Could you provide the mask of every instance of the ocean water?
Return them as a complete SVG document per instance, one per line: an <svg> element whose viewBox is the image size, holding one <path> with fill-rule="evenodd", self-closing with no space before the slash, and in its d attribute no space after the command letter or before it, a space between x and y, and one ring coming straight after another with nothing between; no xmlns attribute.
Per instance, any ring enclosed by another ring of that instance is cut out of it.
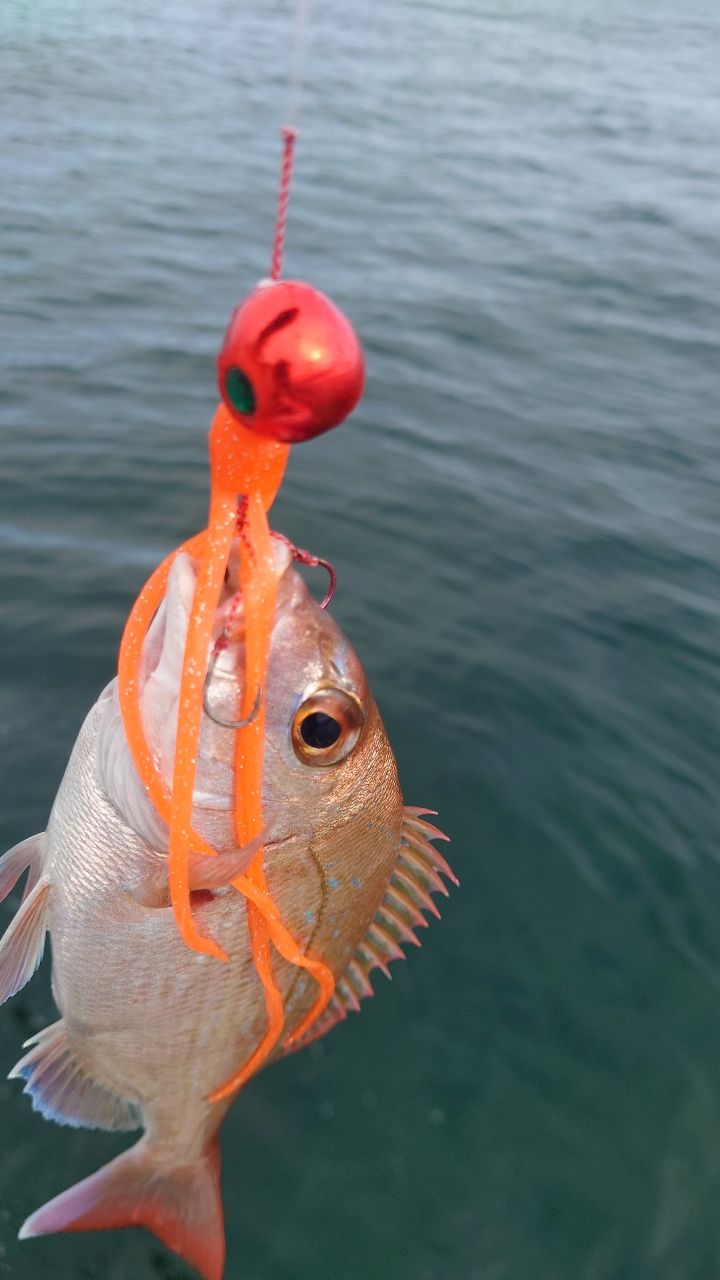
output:
<svg viewBox="0 0 720 1280"><path fill-rule="evenodd" d="M716 4L657 0L315 0L285 270L327 290L353 319L367 349L367 393L349 425L294 452L274 523L338 567L335 613L361 653L395 748L407 801L438 808L460 883L410 959L361 1011L319 1045L265 1072L242 1093L222 1131L229 1280L717 1280L720 1275L720 831L716 779L720 729L720 537L718 136L720 17ZM206 433L215 402L213 361L230 309L267 269L293 22L291 3L241 0L4 0L0 12L0 786L3 847L43 827L81 719L113 671L122 623L143 579L165 552L205 522ZM16 1242L26 1214L127 1145L127 1140L45 1124L13 1081L0 1087L0 1274L22 1280L181 1280L191 1273L141 1231ZM0 1013L0 1077L17 1061L22 1040L54 1017L47 968Z"/></svg>

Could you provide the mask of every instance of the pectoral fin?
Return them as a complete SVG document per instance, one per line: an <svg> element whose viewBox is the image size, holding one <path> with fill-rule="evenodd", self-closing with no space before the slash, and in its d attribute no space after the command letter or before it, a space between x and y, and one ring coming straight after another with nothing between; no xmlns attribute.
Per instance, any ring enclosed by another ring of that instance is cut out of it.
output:
<svg viewBox="0 0 720 1280"><path fill-rule="evenodd" d="M212 856L191 852L189 863L189 888L191 894L209 892L228 886L234 878L244 873L263 844L262 834L245 846ZM133 896L143 905L153 908L169 906L170 900L166 859L159 859L158 869L133 890Z"/></svg>
<svg viewBox="0 0 720 1280"><path fill-rule="evenodd" d="M46 917L50 885L48 880L42 877L23 901L0 943L0 1005L23 987L38 968L43 956L46 930Z"/></svg>
<svg viewBox="0 0 720 1280"><path fill-rule="evenodd" d="M190 892L217 889L228 884L236 877L245 872L262 845L262 837L260 836L243 847L211 857L194 853L190 854Z"/></svg>

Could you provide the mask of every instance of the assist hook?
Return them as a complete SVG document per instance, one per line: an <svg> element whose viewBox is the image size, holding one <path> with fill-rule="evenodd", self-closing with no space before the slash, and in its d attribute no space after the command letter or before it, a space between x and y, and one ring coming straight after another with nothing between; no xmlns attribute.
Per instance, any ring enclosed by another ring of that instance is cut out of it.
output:
<svg viewBox="0 0 720 1280"><path fill-rule="evenodd" d="M272 530L272 537L284 543L290 550L293 560L309 567L321 567L327 572L329 579L328 589L319 607L324 610L329 606L335 594L337 585L337 576L336 571L332 563L325 559L314 555L308 551L297 547L283 534Z"/></svg>

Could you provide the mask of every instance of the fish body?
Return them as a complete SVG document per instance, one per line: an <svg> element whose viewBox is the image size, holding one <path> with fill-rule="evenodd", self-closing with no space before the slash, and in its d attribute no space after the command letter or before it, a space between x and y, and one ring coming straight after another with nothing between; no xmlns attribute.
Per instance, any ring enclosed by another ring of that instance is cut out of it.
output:
<svg viewBox="0 0 720 1280"><path fill-rule="evenodd" d="M251 1055L265 1033L268 1012L252 954L246 899L230 883L257 853L257 845L238 850L235 829L234 729L227 727L241 702L242 620L230 575L215 627L219 635L235 609L233 641L223 649L214 668L200 740L193 808L193 829L217 850L217 859L195 854L190 868L194 923L228 953L227 964L188 949L178 934L167 885L167 830L145 794L131 761L114 681L94 704L79 734L44 834L8 852L0 862L0 898L6 895L27 866L31 870L23 904L0 945L0 998L14 994L38 966L46 931L52 941L53 993L61 1019L36 1037L12 1074L24 1078L36 1109L70 1125L145 1131L136 1146L32 1215L20 1236L138 1223L147 1226L211 1280L219 1280L225 1259L216 1135L231 1099L213 1102L209 1098ZM334 998L306 1039L329 1029L371 991L368 973L398 956L413 933L448 867L426 837L435 833L415 810L404 810L393 754L359 660L332 618L313 601L280 541L275 548L278 598L266 687L263 864L271 899L302 952L321 958L337 980ZM188 556L179 556L172 568L165 601L148 635L143 653L140 696L144 730L166 785L171 787L181 668L197 570ZM298 1046L290 1038L315 1001L317 989L310 975L273 952L272 972L285 1009L284 1031L273 1059Z"/></svg>

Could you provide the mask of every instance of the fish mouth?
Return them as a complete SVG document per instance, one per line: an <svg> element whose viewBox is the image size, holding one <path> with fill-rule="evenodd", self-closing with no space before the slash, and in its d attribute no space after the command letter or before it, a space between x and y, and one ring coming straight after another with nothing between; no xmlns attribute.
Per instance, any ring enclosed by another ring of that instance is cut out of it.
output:
<svg viewBox="0 0 720 1280"><path fill-rule="evenodd" d="M246 632L245 606L240 577L240 534L234 539L229 557L224 586L215 617L211 673L206 685L214 684L215 680L230 679L236 682L242 665L238 660L238 647L244 647ZM290 604L289 593L281 588L287 573L293 564L292 546L281 536L272 536L272 544L276 584L278 590L275 614L275 625L287 611ZM190 613L198 566L196 562L191 562L192 578L190 593L185 595L184 603L188 621ZM218 705L218 723L222 726L224 718L233 721L235 714L227 716ZM214 703L206 699L206 709L213 718Z"/></svg>
<svg viewBox="0 0 720 1280"><path fill-rule="evenodd" d="M245 605L241 584L240 545L242 534L233 540L221 595L215 612L208 672L205 683L203 731L234 730L240 715L239 704L242 700L246 627ZM150 632L141 698L153 699L153 691L159 689L169 701L170 691L181 686L184 654L200 563L183 552L176 559L171 570L164 608ZM291 545L279 535L272 540L277 597L274 626L292 609L293 592L286 587L293 560ZM227 777L223 777L219 788L202 777L203 769L198 769L193 803L202 809L229 811L232 806ZM174 733L169 735L165 727L159 724L158 729L164 742L165 771L169 782L174 744ZM217 751L209 753L218 761Z"/></svg>
<svg viewBox="0 0 720 1280"><path fill-rule="evenodd" d="M216 623L227 624L227 614L236 611L238 623L243 623L245 615L241 583L240 548L243 533L239 533L233 541L228 561L224 589L216 616ZM286 572L292 563L292 546L283 536L271 534L276 582L279 586ZM196 576L197 569L194 565Z"/></svg>
<svg viewBox="0 0 720 1280"><path fill-rule="evenodd" d="M179 693L187 634L199 568L198 562L181 552L171 567L165 599L144 641L138 693L146 739L168 790L172 786ZM158 852L167 853L167 827L149 799L137 775L127 743L114 681L104 698L104 712L96 744L96 775L101 789L125 825ZM234 546L213 630L214 646L223 635L224 639L209 685L210 707L231 721L237 717L244 663L245 628L243 603L239 589L239 550ZM203 716L198 764L193 795L193 809L206 816L208 831L223 830L225 848L233 841L233 813L236 802L234 769L228 744L232 731L218 726L210 716ZM280 583L293 579L287 572L292 564L292 549L280 538L273 538L273 551L278 590L276 622L292 607L293 592ZM267 847L284 842L286 834L267 831ZM230 621L234 629L231 637L227 636Z"/></svg>

